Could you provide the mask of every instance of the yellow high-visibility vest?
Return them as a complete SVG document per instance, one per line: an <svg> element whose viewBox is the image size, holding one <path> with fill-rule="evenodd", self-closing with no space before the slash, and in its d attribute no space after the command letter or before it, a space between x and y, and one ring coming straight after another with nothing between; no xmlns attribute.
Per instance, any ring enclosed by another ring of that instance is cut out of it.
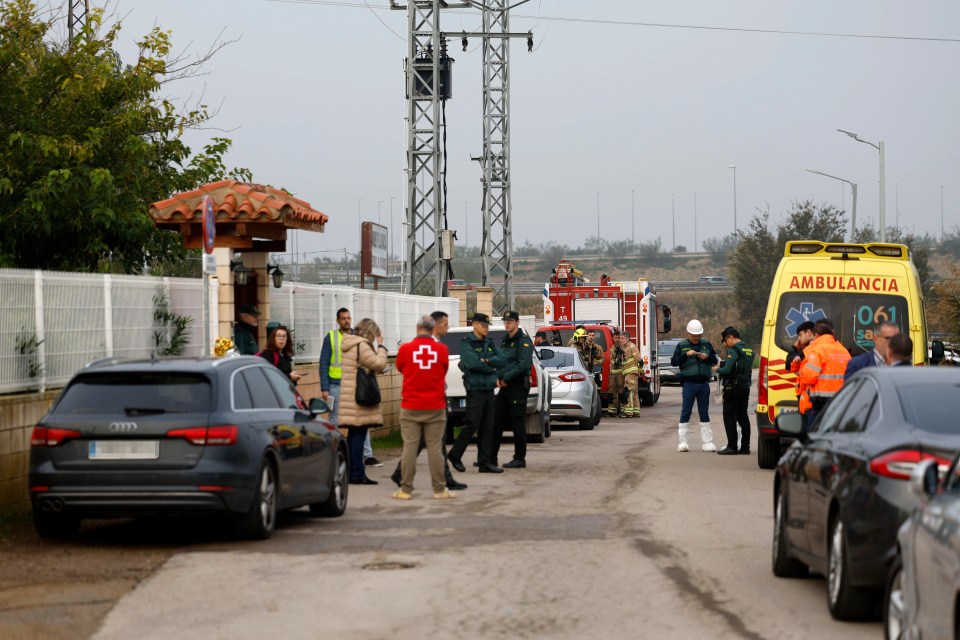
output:
<svg viewBox="0 0 960 640"><path fill-rule="evenodd" d="M328 374L329 378L339 380L342 378L342 350L341 346L342 340L342 335L338 328L329 332L330 343L331 347L331 356L330 363L328 367Z"/></svg>

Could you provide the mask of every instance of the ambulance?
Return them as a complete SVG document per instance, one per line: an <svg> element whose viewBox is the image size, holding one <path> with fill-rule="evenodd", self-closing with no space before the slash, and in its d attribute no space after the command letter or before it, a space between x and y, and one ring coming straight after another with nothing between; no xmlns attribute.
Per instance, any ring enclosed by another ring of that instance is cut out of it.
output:
<svg viewBox="0 0 960 640"><path fill-rule="evenodd" d="M827 318L833 321L837 338L854 356L872 348L874 325L884 321L892 322L911 337L914 345L913 361L916 366L927 362L927 337L920 279L905 245L882 243L859 244L810 241L792 241L787 244L772 285L763 327L758 376L758 403L756 409L758 432L758 463L761 468L774 468L781 454L781 439L774 422L779 413L798 411L798 402L795 390L797 375L785 370L785 358L797 336L796 328L803 322Z"/></svg>

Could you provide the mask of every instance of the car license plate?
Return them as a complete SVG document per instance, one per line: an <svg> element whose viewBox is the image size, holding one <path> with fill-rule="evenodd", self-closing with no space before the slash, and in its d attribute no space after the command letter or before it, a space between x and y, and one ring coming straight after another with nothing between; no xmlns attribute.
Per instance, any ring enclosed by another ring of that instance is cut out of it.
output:
<svg viewBox="0 0 960 640"><path fill-rule="evenodd" d="M92 460L126 460L149 459L159 459L159 441L153 440L94 440L89 443L88 458Z"/></svg>

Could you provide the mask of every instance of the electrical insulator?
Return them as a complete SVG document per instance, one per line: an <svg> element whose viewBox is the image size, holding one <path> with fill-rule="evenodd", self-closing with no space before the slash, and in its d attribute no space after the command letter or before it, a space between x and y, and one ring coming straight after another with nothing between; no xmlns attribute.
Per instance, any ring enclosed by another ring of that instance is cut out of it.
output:
<svg viewBox="0 0 960 640"><path fill-rule="evenodd" d="M461 42L463 51L466 52L468 48L468 40L464 31L463 33Z"/></svg>
<svg viewBox="0 0 960 640"><path fill-rule="evenodd" d="M528 51L528 52L532 52L533 50L533 38L532 33L528 33L527 43Z"/></svg>

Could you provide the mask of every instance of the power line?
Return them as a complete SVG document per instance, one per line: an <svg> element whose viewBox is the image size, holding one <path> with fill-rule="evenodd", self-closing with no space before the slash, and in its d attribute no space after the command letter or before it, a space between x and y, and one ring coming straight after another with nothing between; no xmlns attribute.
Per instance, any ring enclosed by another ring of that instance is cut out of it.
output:
<svg viewBox="0 0 960 640"><path fill-rule="evenodd" d="M944 38L921 36L882 35L833 32L801 31L790 30L694 25L675 23L657 23L649 22L566 17L514 14L511 18L589 24L635 27L697 30L731 32L840 38L893 40L956 43L960 42L960 38ZM372 11L381 10L391 10L388 6L371 6L366 3L347 2L335 0L266 0L271 2L354 8L366 8Z"/></svg>

